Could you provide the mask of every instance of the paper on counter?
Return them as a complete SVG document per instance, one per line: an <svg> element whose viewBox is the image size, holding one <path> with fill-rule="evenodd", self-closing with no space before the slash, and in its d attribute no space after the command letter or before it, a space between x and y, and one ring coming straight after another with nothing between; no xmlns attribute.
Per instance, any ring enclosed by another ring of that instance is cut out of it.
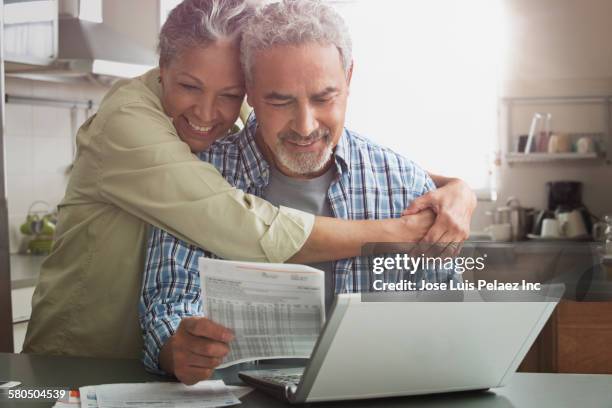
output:
<svg viewBox="0 0 612 408"><path fill-rule="evenodd" d="M238 262L204 258L200 258L199 264L204 311L208 318L234 331L236 337L230 344L230 352L218 368L222 368L245 361L275 358L309 358L324 322L324 272L304 265Z"/></svg>
<svg viewBox="0 0 612 408"><path fill-rule="evenodd" d="M110 384L84 387L80 389L82 408L134 408L138 407L181 408L193 408L197 407L206 408L230 406L240 404L239 400L221 380L213 380L211 381L203 381L191 386L178 383L167 383L161 382L129 384Z"/></svg>
<svg viewBox="0 0 612 408"><path fill-rule="evenodd" d="M17 381L9 381L3 382L5 381L0 381L0 389L7 389L7 390L15 387L21 384L21 382Z"/></svg>
<svg viewBox="0 0 612 408"><path fill-rule="evenodd" d="M73 408L77 407L90 408L98 408L96 392L95 391L96 386L88 386L80 388L85 394L84 402L82 405L79 397L70 397L69 401L63 400L58 400L52 408ZM240 399L253 391L253 388L246 386L227 385L226 387L236 398ZM89 395L89 400L86 396Z"/></svg>
<svg viewBox="0 0 612 408"><path fill-rule="evenodd" d="M64 397L58 399L54 405L53 404L53 408L77 408L81 406L79 392L74 390L70 390Z"/></svg>
<svg viewBox="0 0 612 408"><path fill-rule="evenodd" d="M81 404L79 399L76 400L68 402L60 400L59 400L54 404L52 408L77 408L81 407Z"/></svg>
<svg viewBox="0 0 612 408"><path fill-rule="evenodd" d="M79 388L80 398L81 403L80 404L81 408L98 408L96 393L96 386L87 386Z"/></svg>
<svg viewBox="0 0 612 408"><path fill-rule="evenodd" d="M252 387L244 386L228 385L226 386L229 390L236 398L240 399L245 396L249 394L253 389Z"/></svg>

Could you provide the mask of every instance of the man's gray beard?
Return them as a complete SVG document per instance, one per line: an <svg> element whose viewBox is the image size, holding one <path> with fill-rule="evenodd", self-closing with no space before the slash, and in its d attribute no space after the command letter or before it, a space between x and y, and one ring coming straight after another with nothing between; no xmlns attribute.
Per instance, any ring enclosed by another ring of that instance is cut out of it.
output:
<svg viewBox="0 0 612 408"><path fill-rule="evenodd" d="M276 145L275 158L279 164L286 168L293 173L301 175L306 175L315 173L321 171L328 163L332 156L333 152L331 145L327 143L322 151L312 152L292 153L285 148L283 141L279 140Z"/></svg>

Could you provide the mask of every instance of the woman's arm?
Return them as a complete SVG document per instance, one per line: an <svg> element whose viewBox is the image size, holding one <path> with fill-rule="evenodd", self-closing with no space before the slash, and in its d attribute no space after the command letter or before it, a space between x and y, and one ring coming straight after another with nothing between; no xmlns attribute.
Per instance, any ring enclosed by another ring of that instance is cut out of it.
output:
<svg viewBox="0 0 612 408"><path fill-rule="evenodd" d="M373 220L347 220L324 217L317 217L312 231L306 242L299 252L291 258L288 262L301 263L316 262L353 257L361 255L363 246L367 243L391 242L396 243L417 243L423 238L434 222L434 212L425 210L416 214L395 219Z"/></svg>
<svg viewBox="0 0 612 408"><path fill-rule="evenodd" d="M91 147L99 150L95 158L102 168L97 173L97 192L101 200L116 206L142 220L166 231L180 239L206 249L225 259L244 260L264 262L283 262L289 259L296 262L309 262L333 260L360 255L362 246L368 242L405 242L418 241L425 233L417 228L423 220L419 217L390 220L350 221L322 217L318 218L303 212L283 207L275 207L266 201L232 187L211 164L200 161L176 135L171 122L165 116L153 109L134 103L113 113L104 124L103 131Z"/></svg>

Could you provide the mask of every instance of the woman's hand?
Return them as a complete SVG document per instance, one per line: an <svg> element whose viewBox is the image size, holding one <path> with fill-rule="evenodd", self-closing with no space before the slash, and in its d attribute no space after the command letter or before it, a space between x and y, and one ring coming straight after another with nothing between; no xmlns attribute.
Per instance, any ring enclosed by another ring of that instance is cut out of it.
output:
<svg viewBox="0 0 612 408"><path fill-rule="evenodd" d="M467 183L459 179L449 179L445 184L436 190L427 193L413 201L409 207L401 215L406 216L416 214L427 209L431 209L436 215L435 221L424 236L422 241L430 243L461 243L469 237L471 220L473 212L477 204L476 196Z"/></svg>
<svg viewBox="0 0 612 408"><path fill-rule="evenodd" d="M396 242L411 243L415 244L421 241L431 229L434 224L437 215L431 210L427 209L423 209L423 210L413 214L403 214L400 219L402 228L399 232L403 239L396 240Z"/></svg>

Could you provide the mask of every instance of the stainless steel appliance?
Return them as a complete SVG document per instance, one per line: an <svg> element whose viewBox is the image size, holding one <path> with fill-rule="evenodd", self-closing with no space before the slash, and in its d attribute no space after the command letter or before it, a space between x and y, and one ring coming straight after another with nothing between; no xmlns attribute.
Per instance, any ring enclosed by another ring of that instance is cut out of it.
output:
<svg viewBox="0 0 612 408"><path fill-rule="evenodd" d="M509 197L506 203L506 206L509 210L510 217L509 221L512 229L512 241L520 241L526 239L527 234L531 231L534 217L534 209L530 208L522 207L519 201L516 197Z"/></svg>

